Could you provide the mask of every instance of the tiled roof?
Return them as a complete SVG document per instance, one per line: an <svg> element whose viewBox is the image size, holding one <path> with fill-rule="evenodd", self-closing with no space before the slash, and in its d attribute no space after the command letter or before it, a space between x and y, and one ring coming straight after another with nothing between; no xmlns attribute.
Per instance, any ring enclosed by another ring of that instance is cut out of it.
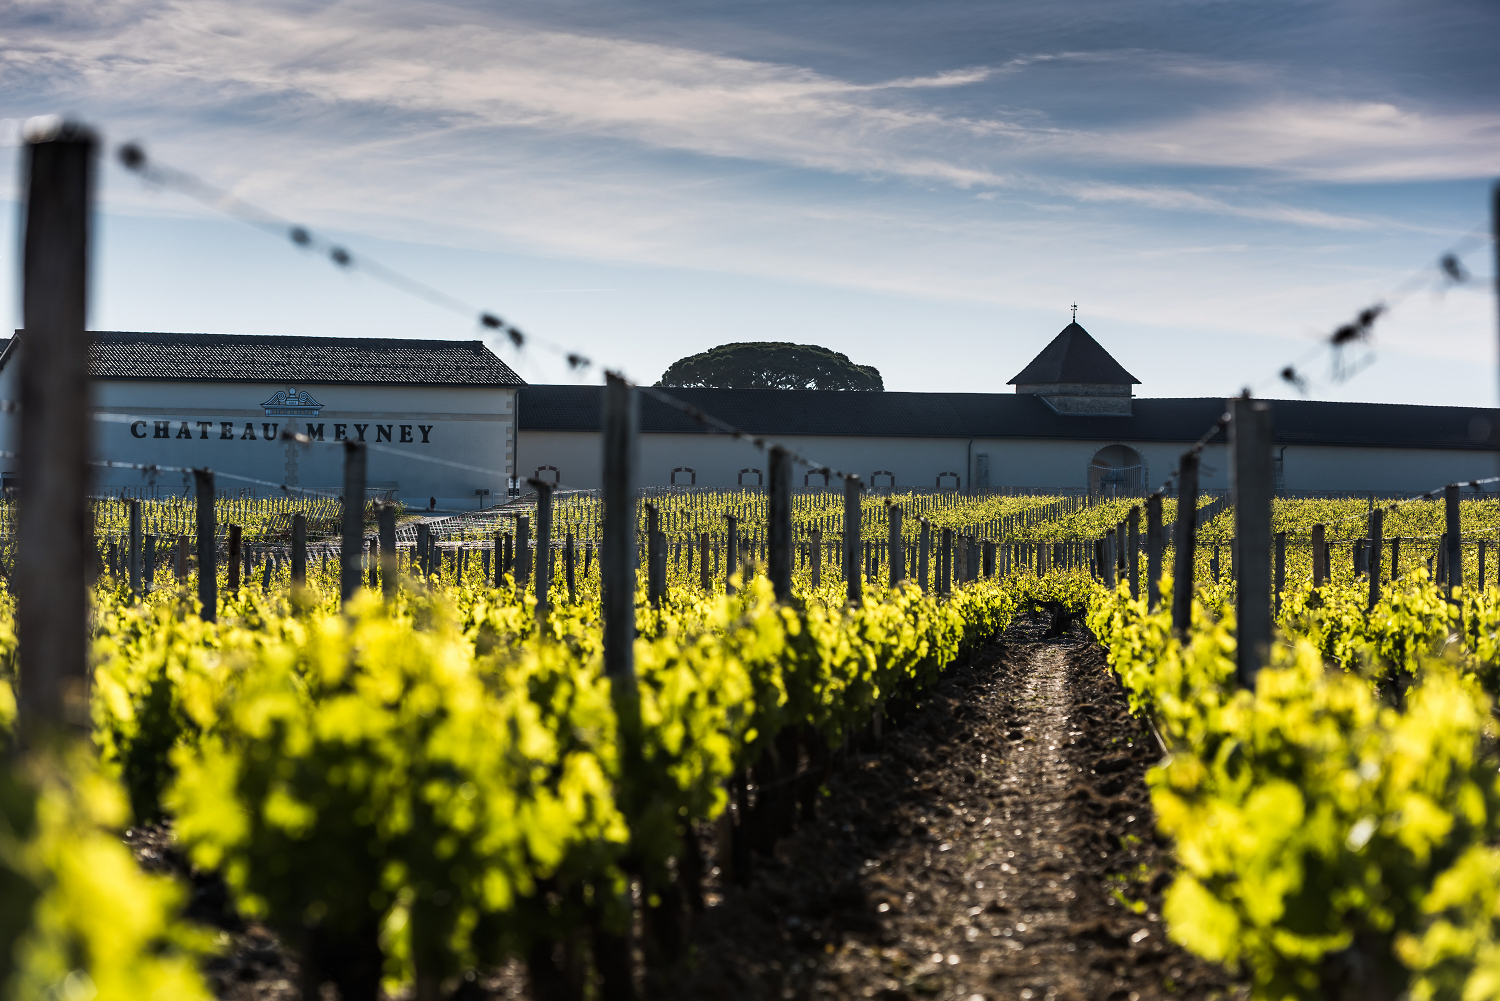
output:
<svg viewBox="0 0 1500 1001"><path fill-rule="evenodd" d="M92 332L91 373L95 378L126 380L181 380L235 382L278 382L453 386L523 386L521 378L480 341L442 341L396 338L366 338L311 336L268 336L192 333Z"/></svg>
<svg viewBox="0 0 1500 1001"><path fill-rule="evenodd" d="M1129 373L1077 323L1073 322L1066 327L1009 383L1021 385L1048 384L1099 384L1122 385L1136 384L1140 381Z"/></svg>
<svg viewBox="0 0 1500 1001"><path fill-rule="evenodd" d="M1217 398L1133 399L1133 416L1059 415L1039 397L1025 394L997 394L688 389L675 388L670 395L754 434L912 437L1021 438L1190 443L1197 440L1225 411L1226 401ZM1500 429L1500 411L1480 408L1279 400L1272 402L1276 443L1283 444L1484 450L1494 448L1495 431ZM520 390L518 423L521 430L599 430L602 389L588 386L532 385ZM641 395L641 428L648 433L709 433L692 418L648 396Z"/></svg>

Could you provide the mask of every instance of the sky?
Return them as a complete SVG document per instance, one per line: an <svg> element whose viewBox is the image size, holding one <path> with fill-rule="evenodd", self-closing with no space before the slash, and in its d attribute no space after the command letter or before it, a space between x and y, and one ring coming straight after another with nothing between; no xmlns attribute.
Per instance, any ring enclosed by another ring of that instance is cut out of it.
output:
<svg viewBox="0 0 1500 1001"><path fill-rule="evenodd" d="M735 340L819 343L881 370L887 390L997 392L1078 312L1078 319L1139 381L1139 396L1258 396L1495 406L1500 383L1489 203L1500 165L1500 5L1490 0L989 0L719 0L514 0L508 3L8 0L0 10L0 143L2 308L17 327L19 123L53 113L92 123L110 144L139 140L150 156L506 319L534 337L525 350L493 345L527 382L597 382L602 365L651 382L675 359ZM476 339L485 335L473 319L410 297L110 164L101 169L90 323L95 329ZM1317 340L1379 301L1391 304L1368 344L1335 363ZM1453 284L1435 270L1440 255L1457 246L1473 280ZM1295 358L1308 382L1302 391L1276 377ZM555 353L569 349L600 363L575 373Z"/></svg>

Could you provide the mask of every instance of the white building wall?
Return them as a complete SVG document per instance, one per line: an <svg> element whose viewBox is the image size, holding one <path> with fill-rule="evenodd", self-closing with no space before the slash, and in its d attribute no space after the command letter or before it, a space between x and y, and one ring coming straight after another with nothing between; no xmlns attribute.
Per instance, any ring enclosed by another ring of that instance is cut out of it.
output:
<svg viewBox="0 0 1500 1001"><path fill-rule="evenodd" d="M94 410L113 416L95 423L95 458L132 463L211 468L217 472L305 488L337 492L342 486L342 447L335 442L339 435L373 445L367 454L367 482L374 488L393 489L408 506L426 508L433 497L441 509L463 509L503 502L514 466L515 388L417 387L300 383L295 388L309 392L323 407L318 418L267 417L261 404L287 384L100 380L94 383ZM186 474L100 469L95 480L102 489L155 485L168 492L183 489ZM293 423L300 433L322 426L323 444L291 445L273 437ZM0 399L18 399L17 365L9 364L0 372ZM16 452L17 415L0 413L0 435L7 451ZM226 492L245 487L263 495L273 489L221 476L217 486ZM15 459L3 460L5 472L14 473L19 467ZM455 468L443 461L479 469Z"/></svg>
<svg viewBox="0 0 1500 1001"><path fill-rule="evenodd" d="M885 486L888 478L870 479L875 471L891 471L896 487L936 487L939 473L960 473L964 490L972 486L1083 490L1089 485L1089 466L1098 451L1116 443L1133 449L1142 456L1143 481L1150 490L1163 484L1188 446L1184 443L1048 439L987 439L788 436L778 439L802 455L841 470L858 473L869 484ZM1283 489L1290 491L1375 491L1385 493L1420 492L1448 483L1496 475L1497 457L1482 451L1291 445L1277 451L1283 456ZM639 482L642 486L668 486L676 467L692 468L698 486L727 489L738 485L742 468L766 469L765 455L749 444L716 434L641 434ZM563 488L592 489L599 488L602 464L598 432L530 431L523 433L518 460L519 476L534 476L539 467L552 466ZM1200 488L1227 491L1231 485L1227 445L1207 445L1200 456ZM794 484L804 485L806 467L794 468ZM988 482L973 482L987 464ZM686 484L690 476L679 472L676 482ZM755 485L757 477L747 474L745 485ZM941 485L954 486L951 475Z"/></svg>

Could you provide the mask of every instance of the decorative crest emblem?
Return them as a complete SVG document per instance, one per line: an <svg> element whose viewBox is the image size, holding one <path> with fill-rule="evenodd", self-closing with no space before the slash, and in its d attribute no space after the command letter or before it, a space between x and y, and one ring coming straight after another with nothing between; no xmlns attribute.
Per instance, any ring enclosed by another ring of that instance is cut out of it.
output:
<svg viewBox="0 0 1500 1001"><path fill-rule="evenodd" d="M320 415L322 404L318 403L306 390L299 391L293 387L285 390L279 390L268 400L263 403L265 416L294 417L315 417Z"/></svg>

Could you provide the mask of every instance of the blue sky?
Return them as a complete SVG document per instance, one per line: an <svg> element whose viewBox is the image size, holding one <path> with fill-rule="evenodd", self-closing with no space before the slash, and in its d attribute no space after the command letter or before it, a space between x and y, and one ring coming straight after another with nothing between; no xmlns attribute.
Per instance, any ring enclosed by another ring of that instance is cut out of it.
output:
<svg viewBox="0 0 1500 1001"><path fill-rule="evenodd" d="M821 343L881 369L888 389L998 391L1068 321L1068 308L1138 379L1141 396L1225 396L1250 383L1263 395L1294 395L1271 377L1282 364L1418 271L1488 218L1488 187L1500 171L1500 6L1490 1L1144 0L1137 2L732 2L294 3L14 0L0 8L0 119L61 112L95 123L111 140L140 139L152 154L641 379L654 379L673 359L732 339ZM475 338L474 324L379 286L110 167L104 171L92 325L120 329ZM1474 240L1469 286L1424 282L1379 325L1370 364L1344 383L1330 379L1326 358L1309 365L1314 398L1495 405L1497 377L1492 249ZM587 380L544 352L499 350L529 382ZM18 149L0 149L0 191L16 191ZM16 209L11 201L0 249L13 276ZM0 293L10 317L19 315L12 281Z"/></svg>

